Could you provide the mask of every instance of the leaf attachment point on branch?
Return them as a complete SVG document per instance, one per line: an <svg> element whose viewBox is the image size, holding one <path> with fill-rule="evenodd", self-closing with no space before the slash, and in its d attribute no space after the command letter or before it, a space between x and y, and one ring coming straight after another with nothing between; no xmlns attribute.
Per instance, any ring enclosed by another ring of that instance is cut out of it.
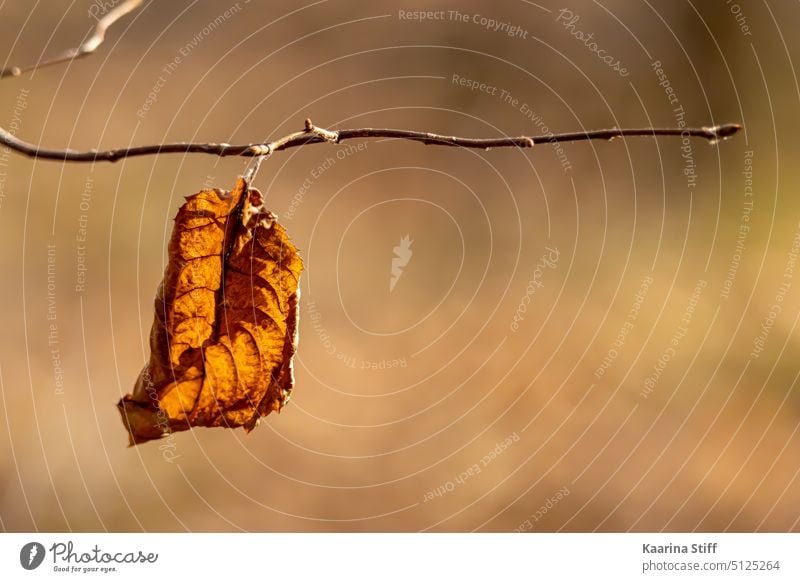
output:
<svg viewBox="0 0 800 582"><path fill-rule="evenodd" d="M240 177L232 192L208 189L189 197L177 214L169 248L169 261L155 300L155 317L150 337L151 355L133 390L117 404L130 435L131 445L166 436L170 433L196 427L243 427L249 432L257 425L259 418L284 407L294 386L292 360L297 344L298 282L303 267L300 257L274 214L264 208L262 194Z"/></svg>

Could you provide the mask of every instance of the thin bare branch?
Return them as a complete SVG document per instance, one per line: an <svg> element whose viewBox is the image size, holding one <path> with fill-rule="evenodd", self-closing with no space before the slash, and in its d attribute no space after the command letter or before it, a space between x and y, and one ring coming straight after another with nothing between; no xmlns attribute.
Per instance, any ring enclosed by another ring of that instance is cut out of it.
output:
<svg viewBox="0 0 800 582"><path fill-rule="evenodd" d="M103 43L107 30L123 16L139 8L142 4L142 0L126 0L121 4L115 7L96 23L93 35L78 47L67 50L56 56L32 65L22 67L12 66L0 70L0 78L18 76L26 72L32 71L43 67L66 62L91 54Z"/></svg>
<svg viewBox="0 0 800 582"><path fill-rule="evenodd" d="M615 128L582 132L501 138L479 139L440 135L432 133L382 128L364 128L333 131L316 127L307 119L305 129L285 136L271 142L234 145L223 143L193 143L179 142L106 150L89 150L85 151L46 149L19 139L0 127L0 143L19 153L35 158L68 162L116 161L123 158L138 156L171 153L202 153L220 156L267 156L278 151L309 144L328 142L338 143L342 141L360 138L390 138L417 141L430 145L437 145L484 149L503 147L531 148L536 144L597 139L609 140L616 138L634 136L675 136L704 138L713 143L729 138L743 128L738 124L724 124L711 127L691 128L639 128L625 129Z"/></svg>
<svg viewBox="0 0 800 582"><path fill-rule="evenodd" d="M538 143L546 143L600 139L611 140L619 137L640 136L663 136L702 137L713 143L731 137L743 127L739 123L697 128L620 128L546 135L480 139L441 135L433 133L383 128L364 128L333 131L316 127L307 118L304 130L287 135L271 142L234 145L223 143L192 143L180 142L140 146L107 150L61 150L45 148L23 141L0 126L0 143L19 153L33 158L71 162L117 161L122 158L169 153L202 153L220 156L242 156L260 158L250 171L255 172L261 159L277 151L308 144L328 142L338 143L345 140L360 138L389 138L418 141L428 145L438 145L484 149L503 147L531 148ZM31 66L0 69L0 78L14 76L46 66L65 62L91 54L102 44L108 29L122 17L140 7L143 0L126 0L99 20L91 37L77 48L68 50L58 56Z"/></svg>

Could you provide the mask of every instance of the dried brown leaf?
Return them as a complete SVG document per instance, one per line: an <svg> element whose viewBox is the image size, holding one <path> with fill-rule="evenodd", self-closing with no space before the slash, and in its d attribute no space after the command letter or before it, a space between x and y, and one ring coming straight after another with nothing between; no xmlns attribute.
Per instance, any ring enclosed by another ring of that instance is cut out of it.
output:
<svg viewBox="0 0 800 582"><path fill-rule="evenodd" d="M155 317L150 336L151 356L130 394L121 399L118 405L130 434L131 445L194 427L244 427L248 432L271 411L279 411L287 402L294 384L292 362L297 343L298 283L303 266L300 257L274 215L263 207L263 196L240 178L232 191L205 190L189 197L177 214L169 248L169 261L155 300Z"/></svg>

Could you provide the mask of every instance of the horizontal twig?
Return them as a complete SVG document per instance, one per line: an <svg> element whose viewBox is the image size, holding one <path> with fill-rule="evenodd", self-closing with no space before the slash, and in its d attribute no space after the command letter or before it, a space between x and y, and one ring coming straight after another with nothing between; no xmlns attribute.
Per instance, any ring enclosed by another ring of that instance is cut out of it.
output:
<svg viewBox="0 0 800 582"><path fill-rule="evenodd" d="M697 128L614 128L601 130L532 136L480 139L441 135L432 133L383 128L362 128L333 131L316 127L307 119L304 130L290 134L271 142L234 145L223 143L195 143L179 142L103 150L48 149L23 141L0 126L0 143L14 151L32 158L70 162L116 161L123 158L170 153L202 153L221 156L265 157L277 151L308 144L327 142L338 142L360 138L391 138L416 141L426 144L485 149L504 147L529 148L541 143L602 139L609 140L620 137L639 136L664 136L701 137L713 142L731 137L743 127L737 123ZM77 48L68 50L58 56L27 67L8 67L0 70L0 78L14 76L49 65L66 62L93 53L104 40L106 31L122 17L140 7L143 0L126 0L99 20L92 36Z"/></svg>
<svg viewBox="0 0 800 582"><path fill-rule="evenodd" d="M111 10L97 22L92 36L76 48L69 49L54 57L34 64L22 67L12 66L0 69L0 79L7 77L15 77L27 72L51 65L67 62L93 53L104 41L106 32L117 20L141 6L143 0L127 0Z"/></svg>
<svg viewBox="0 0 800 582"><path fill-rule="evenodd" d="M69 149L63 150L43 148L19 139L0 127L0 143L17 152L34 158L70 162L116 161L123 158L138 156L171 153L202 153L220 156L266 156L278 151L309 144L350 140L360 138L391 138L416 141L426 144L485 149L504 147L530 148L536 144L597 139L610 140L616 138L635 136L670 136L699 137L714 142L731 137L743 127L738 124L724 124L711 127L691 128L615 128L591 131L516 137L480 139L441 135L426 132L381 128L362 128L333 131L316 127L307 119L305 129L270 142L235 145L224 143L192 143L180 142L138 146L118 149L80 151Z"/></svg>

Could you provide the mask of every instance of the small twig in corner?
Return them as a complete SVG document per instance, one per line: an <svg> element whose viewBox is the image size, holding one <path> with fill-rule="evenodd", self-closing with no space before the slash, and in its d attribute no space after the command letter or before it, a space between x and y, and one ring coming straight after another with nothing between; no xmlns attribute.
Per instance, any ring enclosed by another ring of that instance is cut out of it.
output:
<svg viewBox="0 0 800 582"><path fill-rule="evenodd" d="M0 78L21 76L21 74L47 66L67 62L91 54L103 43L106 31L118 20L125 15L133 11L141 6L143 0L127 0L110 11L97 22L93 35L78 47L69 49L54 57L36 64L22 67L12 66L0 70Z"/></svg>

